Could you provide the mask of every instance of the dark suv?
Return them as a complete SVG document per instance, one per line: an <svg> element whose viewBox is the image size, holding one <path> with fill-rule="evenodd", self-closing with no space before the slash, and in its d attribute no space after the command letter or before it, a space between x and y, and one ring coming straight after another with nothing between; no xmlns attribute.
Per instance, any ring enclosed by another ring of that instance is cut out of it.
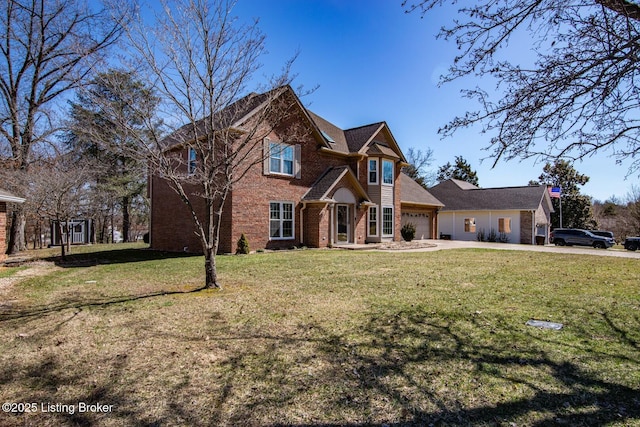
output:
<svg viewBox="0 0 640 427"><path fill-rule="evenodd" d="M612 247L616 242L610 237L598 236L586 230L578 229L556 229L551 232L551 242L558 246L569 246L573 245L590 246L597 248L607 248Z"/></svg>
<svg viewBox="0 0 640 427"><path fill-rule="evenodd" d="M640 248L640 237L627 237L624 243L624 247L628 250L635 251Z"/></svg>

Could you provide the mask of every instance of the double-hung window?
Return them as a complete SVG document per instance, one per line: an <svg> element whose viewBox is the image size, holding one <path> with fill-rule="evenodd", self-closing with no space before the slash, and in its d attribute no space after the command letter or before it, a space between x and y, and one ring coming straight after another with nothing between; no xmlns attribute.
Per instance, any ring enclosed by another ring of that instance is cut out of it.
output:
<svg viewBox="0 0 640 427"><path fill-rule="evenodd" d="M273 142L269 142L269 172L274 173L294 176L294 147L290 145Z"/></svg>
<svg viewBox="0 0 640 427"><path fill-rule="evenodd" d="M294 205L290 202L270 202L270 240L287 239L294 239Z"/></svg>
<svg viewBox="0 0 640 427"><path fill-rule="evenodd" d="M382 207L382 236L393 236L394 232L394 222L393 207Z"/></svg>
<svg viewBox="0 0 640 427"><path fill-rule="evenodd" d="M368 183L371 184L378 184L378 160L377 158L373 158L368 160Z"/></svg>
<svg viewBox="0 0 640 427"><path fill-rule="evenodd" d="M389 160L382 160L382 183L388 185L393 185L394 181L394 162Z"/></svg>

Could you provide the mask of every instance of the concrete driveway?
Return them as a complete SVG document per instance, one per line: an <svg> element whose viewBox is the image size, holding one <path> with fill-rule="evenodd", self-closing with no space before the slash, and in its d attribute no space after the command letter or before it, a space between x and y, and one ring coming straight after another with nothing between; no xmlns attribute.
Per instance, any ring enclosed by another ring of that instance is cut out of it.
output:
<svg viewBox="0 0 640 427"><path fill-rule="evenodd" d="M551 245L540 246L534 245L483 242L471 241L438 240L423 240L419 243L424 243L424 247L417 248L397 249L396 250L411 252L424 252L451 249L470 248L478 248L502 250L532 251L541 252L579 254L618 257L640 259L640 251L633 252L623 249L596 249L588 247L573 246L569 247L566 246L562 247Z"/></svg>

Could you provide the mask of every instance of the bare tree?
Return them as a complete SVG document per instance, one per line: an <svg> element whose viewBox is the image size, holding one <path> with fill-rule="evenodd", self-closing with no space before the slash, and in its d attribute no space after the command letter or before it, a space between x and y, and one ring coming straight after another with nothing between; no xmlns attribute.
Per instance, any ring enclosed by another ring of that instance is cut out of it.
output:
<svg viewBox="0 0 640 427"><path fill-rule="evenodd" d="M409 164L410 165L403 168L403 172L409 176L426 189L436 184L437 182L435 172L428 169L432 164L434 160L432 148L428 148L424 151L411 147L407 150L406 157Z"/></svg>
<svg viewBox="0 0 640 427"><path fill-rule="evenodd" d="M626 159L631 161L629 174L640 168L640 120L637 114L640 102L637 86L640 52L640 4L624 0L526 0L517 2L506 0L487 0L470 3L460 2L458 17L450 27L441 29L439 36L456 42L459 52L442 82L449 82L464 76L492 77L491 82L497 81L498 100L494 100L488 92L480 88L463 91L464 96L478 101L480 108L455 118L439 131L448 136L458 129L479 123L492 135L489 148L495 160L533 157L542 157L577 159L607 150L619 163ZM512 62L508 44L520 35L530 41L532 64ZM408 12L416 11L424 15L447 2L443 0L421 0L416 5L407 0L402 3Z"/></svg>
<svg viewBox="0 0 640 427"><path fill-rule="evenodd" d="M627 202L626 208L627 206L629 229L629 236L634 235L640 235L640 186L636 185L632 185L630 190L626 195Z"/></svg>
<svg viewBox="0 0 640 427"><path fill-rule="evenodd" d="M82 216L87 209L89 197L89 181L91 177L89 164L79 165L75 159L68 155L62 155L51 161L34 165L34 172L30 181L27 202L29 207L38 217L47 219L55 225L60 238L61 254L62 260L66 259L66 255L69 251L70 240L69 236L70 230L69 225L71 219ZM65 249L65 234L67 248Z"/></svg>
<svg viewBox="0 0 640 427"><path fill-rule="evenodd" d="M250 169L264 160L262 139L276 127L286 128L296 100L291 94L289 70L293 60L285 64L281 75L271 79L267 87L260 88L260 94L253 93L243 96L260 66L258 60L265 51L265 38L255 22L243 26L231 13L234 1L183 0L162 3L162 10L150 25L140 21L126 27L130 48L139 60L134 66L140 72L147 72L146 81L152 82L160 100L160 110L165 123L164 133L159 132L151 116L147 122L151 143L144 146L154 173L165 180L179 196L191 214L205 260L205 287L219 287L215 256L218 250L221 221L225 201L234 184L243 178ZM292 135L294 129L286 129Z"/></svg>
<svg viewBox="0 0 640 427"><path fill-rule="evenodd" d="M95 12L86 3L79 0L3 0L0 16L0 152L10 154L6 167L27 172L35 145L46 142L58 129L53 105L63 94L80 85L100 60L100 55L113 44L121 33L119 24L112 21L110 15L102 11ZM13 216L14 227L9 240L9 252L14 253L24 248L24 214L19 209ZM121 16L126 16L127 12L121 5L119 9Z"/></svg>

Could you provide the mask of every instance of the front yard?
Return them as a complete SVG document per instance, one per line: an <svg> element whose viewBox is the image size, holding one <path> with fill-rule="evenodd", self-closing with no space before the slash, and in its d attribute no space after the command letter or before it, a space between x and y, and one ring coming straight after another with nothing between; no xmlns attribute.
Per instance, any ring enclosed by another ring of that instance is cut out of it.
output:
<svg viewBox="0 0 640 427"><path fill-rule="evenodd" d="M419 253L324 250L289 251L217 258L224 290L197 290L204 280L202 257L173 256L120 245L97 252L73 256L76 262L63 266L39 265L40 274L7 281L25 270L0 271L0 330L0 401L17 404L0 413L0 426L121 425L435 425L640 425L640 261L631 259L472 249ZM533 328L524 324L530 318L564 323L561 331Z"/></svg>

